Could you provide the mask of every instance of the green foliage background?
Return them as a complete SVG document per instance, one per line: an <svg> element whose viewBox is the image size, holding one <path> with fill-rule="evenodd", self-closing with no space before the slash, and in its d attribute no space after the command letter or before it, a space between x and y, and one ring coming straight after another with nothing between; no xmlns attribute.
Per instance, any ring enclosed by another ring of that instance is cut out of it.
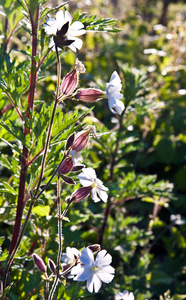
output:
<svg viewBox="0 0 186 300"><path fill-rule="evenodd" d="M63 223L64 249L69 245L80 249L91 244L100 243L113 257L112 266L117 270L112 284L104 284L98 294L90 295L83 284L68 280L65 288L62 283L58 287L56 299L114 299L114 294L125 289L133 292L136 300L155 299L186 299L186 160L186 100L185 51L186 39L184 15L185 5L181 3L171 4L168 11L167 26L156 26L159 22L162 6L161 1L149 1L149 5L144 1L108 1L94 0L87 2L72 1L66 6L72 15L86 23L88 32L83 38L83 47L77 57L85 64L87 72L80 76L79 87L96 87L105 90L105 84L114 70L119 73L122 80L125 108L124 117L117 117L110 112L106 100L97 102L94 107L70 100L65 101L65 107L59 107L55 116L50 149L47 158L43 184L45 184L61 160L66 138L74 131L78 131L86 124L95 125L99 138L92 139L88 148L83 150L84 163L95 168L98 176L109 189L109 204L95 203L89 198L72 206L67 215L70 221ZM27 194L33 188L39 175L41 160L47 129L53 106L53 97L51 91L55 91L56 77L56 58L54 52L50 53L42 66L38 76L33 114L30 121L26 118L31 54L31 40L27 17L22 6L24 1L7 1L0 1L2 8L0 35L3 35L0 53L0 113L1 117L0 144L1 174L0 193L0 242L2 249L0 256L0 274L2 278L9 248L15 216L19 181L21 149L23 144L29 148L29 161L35 160L28 168L26 188ZM8 299L43 299L45 282L33 264L32 253L37 252L47 263L49 258L56 260L58 250L56 209L55 205L56 189L54 179L33 210L30 221L12 267L10 279L15 284L10 288ZM42 26L50 10L48 6L62 4L55 1L42 1L44 8L39 29L39 42L37 62L46 54L49 38L45 36ZM76 55L66 48L61 54L63 76L73 68ZM31 132L25 137L22 130L22 123L11 101L22 111L24 120ZM62 198L64 199L74 191L74 187L68 186L63 189ZM7 31L4 30L7 16L8 22ZM25 216L29 206L29 200L24 211ZM116 24L110 17L118 20ZM63 208L67 207L64 200Z"/></svg>

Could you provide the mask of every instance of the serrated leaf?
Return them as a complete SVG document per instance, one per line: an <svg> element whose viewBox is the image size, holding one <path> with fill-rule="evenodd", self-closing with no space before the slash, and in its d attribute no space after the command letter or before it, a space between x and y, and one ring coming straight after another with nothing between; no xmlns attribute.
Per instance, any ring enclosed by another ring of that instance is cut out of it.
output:
<svg viewBox="0 0 186 300"><path fill-rule="evenodd" d="M5 123L2 121L1 120L1 124L6 130L23 144L26 146L25 142L25 138L22 131L20 127L16 126L11 120L9 120L12 126L11 128Z"/></svg>
<svg viewBox="0 0 186 300"><path fill-rule="evenodd" d="M17 193L15 189L10 186L7 182L3 181L2 184L4 186L5 190L2 192L6 192L14 195L17 195Z"/></svg>
<svg viewBox="0 0 186 300"><path fill-rule="evenodd" d="M2 138L0 139L9 146L15 151L18 153L22 156L23 156L22 152L21 152L20 148L15 145L12 144L6 140Z"/></svg>

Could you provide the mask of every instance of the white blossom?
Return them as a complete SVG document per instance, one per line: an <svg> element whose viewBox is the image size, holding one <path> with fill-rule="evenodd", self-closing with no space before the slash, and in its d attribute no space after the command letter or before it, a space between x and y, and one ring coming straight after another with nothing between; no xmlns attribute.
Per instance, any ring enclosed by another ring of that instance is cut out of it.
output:
<svg viewBox="0 0 186 300"><path fill-rule="evenodd" d="M73 40L74 42L68 46L69 48L75 52L76 52L76 49L81 49L83 43L81 39L76 37L85 34L86 30L84 28L83 30L84 26L81 22L77 21L76 21L72 23L72 18L71 14L67 11L64 12L61 10L56 13L56 15L55 19L51 18L49 18L43 26L46 33L46 34L55 36L58 30L59 31L62 27L62 26L69 22L69 26L68 30L66 34L66 40ZM49 48L53 47L53 50L55 50L53 36L49 44Z"/></svg>
<svg viewBox="0 0 186 300"><path fill-rule="evenodd" d="M80 253L76 248L72 247L67 247L66 249L66 253L63 253L62 256L62 261L63 263L72 265L74 264L76 259L79 257Z"/></svg>
<svg viewBox="0 0 186 300"><path fill-rule="evenodd" d="M91 186L92 188L91 192L92 198L94 201L95 202L99 202L101 199L103 202L107 202L108 195L107 195L106 191L108 191L108 188L104 186L102 181L101 180L97 178L96 173L94 169L89 167L90 168L84 168L81 173L77 176L80 181L80 182L84 187L88 187Z"/></svg>
<svg viewBox="0 0 186 300"><path fill-rule="evenodd" d="M87 247L82 250L80 255L80 259L82 263L83 264L79 264L72 269L71 274L75 275L74 280L77 281L83 281L87 280L86 286L87 286L88 291L92 293L94 291L93 290L97 293L101 287L102 283L102 281L106 283L110 283L114 277L114 272L115 272L114 268L110 265L112 261L112 258L110 254L108 254L106 250L101 250L100 253L99 251L94 261L94 259L93 252Z"/></svg>
<svg viewBox="0 0 186 300"><path fill-rule="evenodd" d="M125 107L123 102L119 100L123 98L123 96L120 92L122 87L121 80L117 72L115 71L114 71L111 76L109 83L106 83L106 97L108 100L109 107L112 113L116 114L117 113L121 115L121 114Z"/></svg>
<svg viewBox="0 0 186 300"><path fill-rule="evenodd" d="M115 300L134 300L134 295L131 291L130 293L126 290L122 291L124 292L118 292L115 296Z"/></svg>

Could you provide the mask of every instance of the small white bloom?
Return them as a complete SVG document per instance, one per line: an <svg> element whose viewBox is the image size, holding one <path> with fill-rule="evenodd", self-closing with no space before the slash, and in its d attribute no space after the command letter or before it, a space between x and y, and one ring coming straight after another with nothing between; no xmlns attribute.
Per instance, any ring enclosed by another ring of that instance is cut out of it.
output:
<svg viewBox="0 0 186 300"><path fill-rule="evenodd" d="M77 152L74 150L73 149L70 153L71 157L72 155L72 160L74 164L74 166L75 166L83 161L83 159L82 155L78 152Z"/></svg>
<svg viewBox="0 0 186 300"><path fill-rule="evenodd" d="M66 249L66 253L63 253L62 255L62 259L63 263L73 265L75 263L75 259L77 259L79 257L80 253L76 248L72 247L67 247Z"/></svg>
<svg viewBox="0 0 186 300"><path fill-rule="evenodd" d="M111 76L109 83L106 83L106 97L108 100L109 107L112 113L116 114L117 113L121 115L121 114L125 107L123 102L119 100L123 98L123 96L120 92L122 87L121 80L117 72L115 71L114 71Z"/></svg>
<svg viewBox="0 0 186 300"><path fill-rule="evenodd" d="M57 31L61 29L63 25L64 25L68 22L69 22L69 26L68 30L66 34L66 40L74 40L74 41L71 45L67 46L76 53L76 49L81 49L83 43L81 39L76 37L85 34L86 30L84 28L83 30L84 26L81 22L77 21L76 21L71 24L72 20L72 18L71 14L67 11L64 12L61 10L56 13L56 15L55 19L51 18L49 18L43 26L46 33L46 34L51 35L56 35ZM50 42L49 47L50 49L52 46L54 51L55 49L53 36Z"/></svg>
<svg viewBox="0 0 186 300"><path fill-rule="evenodd" d="M115 296L115 300L134 300L134 295L131 291L130 293L126 290L124 290L122 294L122 292L118 292Z"/></svg>
<svg viewBox="0 0 186 300"><path fill-rule="evenodd" d="M80 181L81 184L85 187L92 186L91 195L92 193L92 200L93 198L94 202L99 202L101 199L103 202L107 202L108 195L107 195L106 191L108 191L108 188L104 186L101 180L97 178L96 173L94 169L89 167L90 168L84 168L81 173L77 176Z"/></svg>
<svg viewBox="0 0 186 300"><path fill-rule="evenodd" d="M101 287L102 283L102 281L106 283L110 283L114 277L114 273L115 271L113 267L109 265L112 261L112 258L110 254L108 254L106 250L101 250L97 255L95 261L94 259L93 252L87 247L82 250L80 255L80 259L82 263L80 266L80 264L72 268L71 275L75 275L74 280L77 281L83 281L87 280L87 283L86 283L88 291L92 293L94 291L93 290L97 293Z"/></svg>

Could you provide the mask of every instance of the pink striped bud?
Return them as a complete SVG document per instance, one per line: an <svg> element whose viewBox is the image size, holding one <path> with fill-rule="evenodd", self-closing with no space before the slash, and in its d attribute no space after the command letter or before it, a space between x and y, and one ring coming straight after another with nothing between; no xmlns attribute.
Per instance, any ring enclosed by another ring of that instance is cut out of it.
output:
<svg viewBox="0 0 186 300"><path fill-rule="evenodd" d="M40 271L44 273L46 272L46 266L44 262L41 257L34 253L33 256L32 255L35 264L39 270Z"/></svg>
<svg viewBox="0 0 186 300"><path fill-rule="evenodd" d="M76 68L74 68L71 72L66 75L62 82L61 89L62 93L66 95L71 95L77 86L78 82L78 72Z"/></svg>
<svg viewBox="0 0 186 300"><path fill-rule="evenodd" d="M79 135L75 140L72 145L72 150L77 151L75 152L80 152L81 150L85 148L89 140L89 136L91 131L93 130L90 129L86 131Z"/></svg>
<svg viewBox="0 0 186 300"><path fill-rule="evenodd" d="M66 95L71 95L77 86L78 84L79 77L79 73L83 73L85 72L85 68L83 64L77 59L76 58L75 67L70 73L69 73L65 76L62 82L61 87L61 92Z"/></svg>
<svg viewBox="0 0 186 300"><path fill-rule="evenodd" d="M91 189L92 191L92 186L88 186L90 187L82 187L77 190L73 193L72 193L71 197L71 201L78 202L79 202L90 194Z"/></svg>
<svg viewBox="0 0 186 300"><path fill-rule="evenodd" d="M102 91L97 89L89 88L87 89L81 89L77 90L76 95L75 93L75 98L76 100L80 100L84 102L97 102L97 101L102 99L106 96L105 92Z"/></svg>
<svg viewBox="0 0 186 300"><path fill-rule="evenodd" d="M67 157L62 163L60 166L58 171L59 175L68 173L69 172L70 172L73 167L73 164L72 157Z"/></svg>

